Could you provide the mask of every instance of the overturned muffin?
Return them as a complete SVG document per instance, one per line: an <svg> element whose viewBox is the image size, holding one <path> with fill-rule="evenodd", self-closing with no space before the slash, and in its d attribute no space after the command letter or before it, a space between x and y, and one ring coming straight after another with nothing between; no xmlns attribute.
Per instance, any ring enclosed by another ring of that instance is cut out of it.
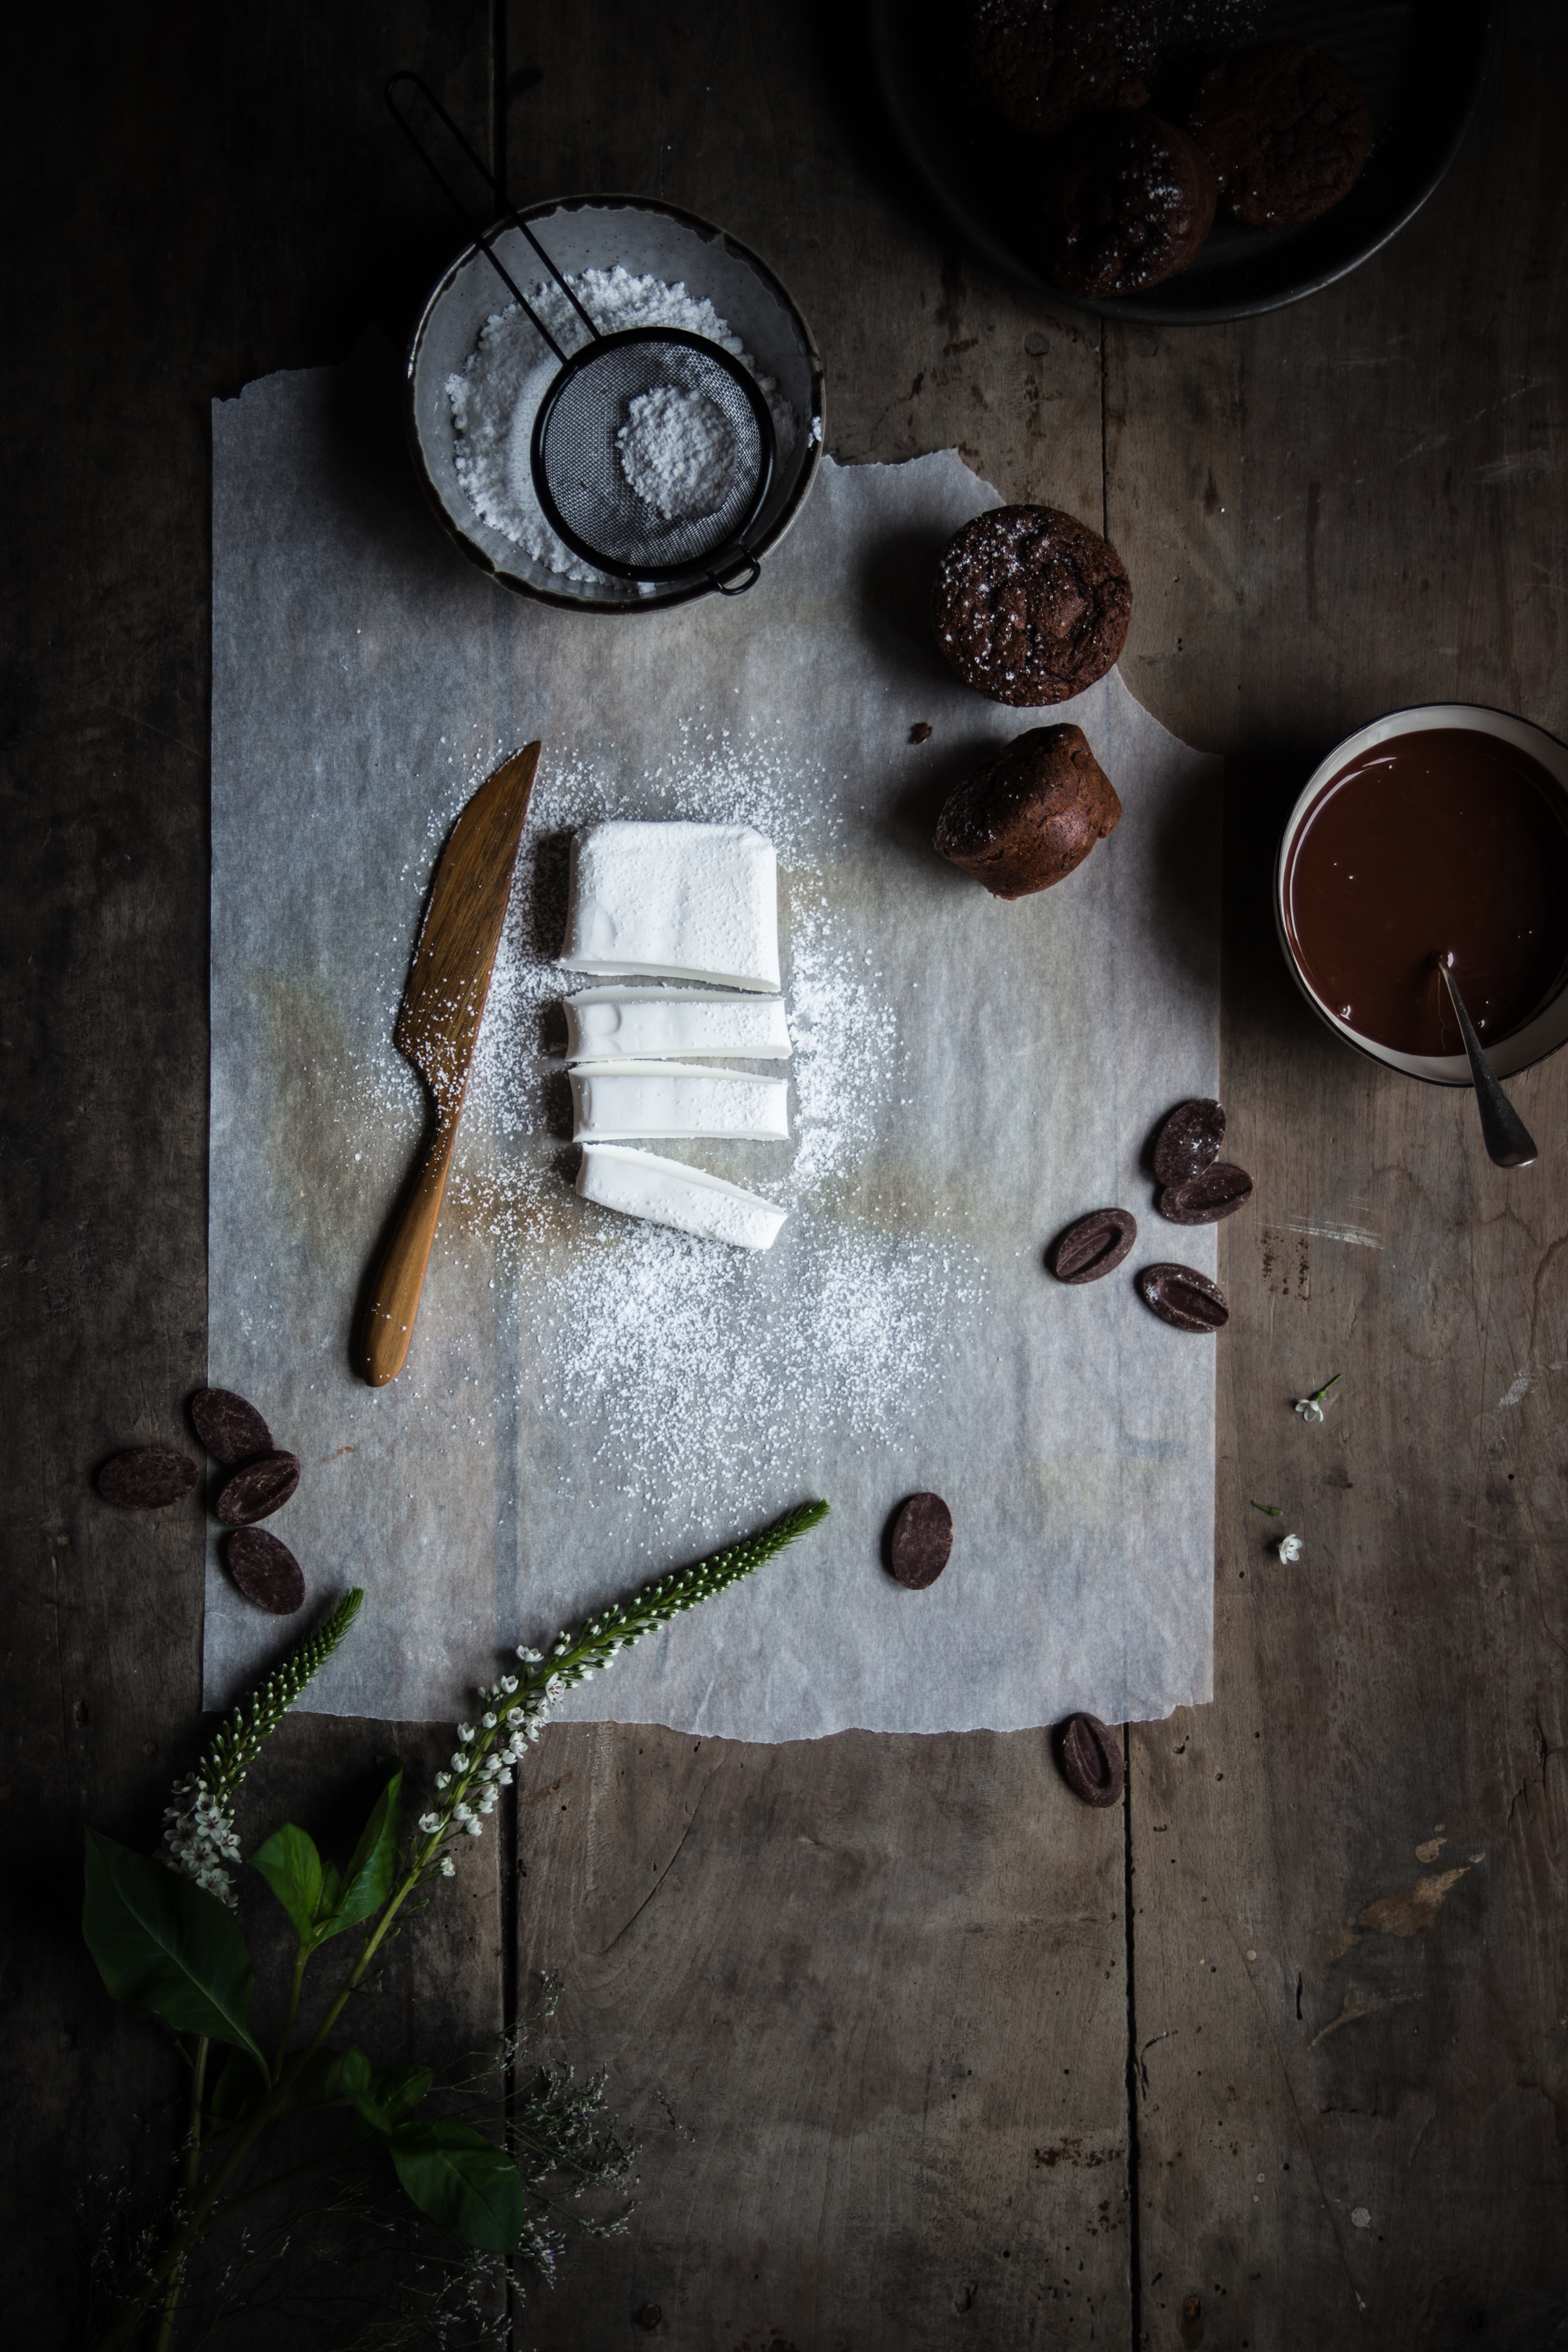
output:
<svg viewBox="0 0 1568 2352"><path fill-rule="evenodd" d="M1088 688L1113 667L1126 639L1132 596L1127 574L1114 548L1088 526L1058 509L1007 505L976 516L956 531L939 561L932 589L932 624L942 653L963 680L991 698L1017 708L1058 703Z"/></svg>
<svg viewBox="0 0 1568 2352"><path fill-rule="evenodd" d="M1191 117L1192 136L1215 166L1224 201L1236 218L1247 226L1302 226L1340 203L1356 183L1368 158L1373 125L1365 97L1355 80L1331 55L1302 43L1277 42L1221 60L1202 83Z"/></svg>
<svg viewBox="0 0 1568 2352"><path fill-rule="evenodd" d="M1121 803L1078 725L1065 724L1026 730L978 769L950 796L940 815L933 844L940 855L981 879L993 895L1010 900L1047 888L1074 871L1121 819Z"/></svg>
<svg viewBox="0 0 1568 2352"><path fill-rule="evenodd" d="M1190 266L1213 227L1218 196L1215 166L1192 137L1150 114L1089 115L1075 124L1049 152L1041 183L1037 242L1045 274L1062 292L1095 299L1137 292L1164 282Z"/></svg>
<svg viewBox="0 0 1568 2352"><path fill-rule="evenodd" d="M1157 47L1157 10L1152 0L970 0L968 49L971 80L999 117L1012 129L1033 137L1050 137L1080 112L1114 108L1140 108L1147 103Z"/></svg>

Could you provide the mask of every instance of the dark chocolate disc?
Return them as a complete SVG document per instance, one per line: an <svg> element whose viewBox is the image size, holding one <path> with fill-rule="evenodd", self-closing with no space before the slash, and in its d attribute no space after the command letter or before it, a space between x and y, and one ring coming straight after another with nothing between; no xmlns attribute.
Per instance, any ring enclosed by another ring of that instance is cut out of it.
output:
<svg viewBox="0 0 1568 2352"><path fill-rule="evenodd" d="M226 1553L230 1575L242 1594L255 1604L275 1615L290 1615L302 1607L306 1595L305 1579L297 1559L284 1543L260 1528L243 1525L226 1538Z"/></svg>
<svg viewBox="0 0 1568 2352"><path fill-rule="evenodd" d="M1135 1279L1141 1294L1152 1311L1173 1328L1194 1333L1214 1333L1228 1321L1230 1310L1223 1293L1212 1280L1199 1271L1172 1263L1160 1263L1141 1268Z"/></svg>
<svg viewBox="0 0 1568 2352"><path fill-rule="evenodd" d="M1247 1205L1252 1196L1253 1183L1248 1172L1235 1165L1216 1161L1176 1183L1163 1188L1158 1203L1161 1215L1179 1224L1196 1225L1218 1223Z"/></svg>
<svg viewBox="0 0 1568 2352"><path fill-rule="evenodd" d="M1076 1794L1085 1802L1096 1808L1107 1808L1120 1801L1125 1783L1125 1769L1120 1743L1105 1723L1084 1712L1069 1717L1062 1728L1060 1755L1064 1774Z"/></svg>
<svg viewBox="0 0 1568 2352"><path fill-rule="evenodd" d="M913 1495L901 1505L893 1520L889 1538L889 1556L892 1575L908 1589L921 1591L933 1583L947 1565L952 1546L953 1524L951 1510L940 1496L929 1492Z"/></svg>
<svg viewBox="0 0 1568 2352"><path fill-rule="evenodd" d="M1162 1185L1173 1186L1210 1165L1216 1159L1226 1134L1226 1114L1223 1105L1209 1098L1197 1098L1183 1103L1169 1115L1161 1129L1152 1151L1153 1172Z"/></svg>
<svg viewBox="0 0 1568 2352"><path fill-rule="evenodd" d="M122 1452L103 1465L97 1475L97 1485L103 1497L122 1507L146 1509L165 1507L184 1498L195 1488L199 1474L196 1464L182 1453L161 1447L143 1447Z"/></svg>
<svg viewBox="0 0 1568 2352"><path fill-rule="evenodd" d="M1130 1213L1116 1206L1093 1211L1066 1229L1051 1246L1047 1260L1051 1271L1063 1284L1080 1285L1098 1280L1114 1270L1126 1258L1137 1237L1136 1219Z"/></svg>
<svg viewBox="0 0 1568 2352"><path fill-rule="evenodd" d="M274 1449L272 1432L259 1412L236 1391L209 1388L200 1391L191 1399L190 1412L194 1426L206 1451L225 1466L237 1465Z"/></svg>
<svg viewBox="0 0 1568 2352"><path fill-rule="evenodd" d="M300 1472L300 1458L286 1450L264 1454L239 1468L220 1490L215 1508L217 1518L227 1526L248 1525L272 1515L288 1502L298 1486Z"/></svg>

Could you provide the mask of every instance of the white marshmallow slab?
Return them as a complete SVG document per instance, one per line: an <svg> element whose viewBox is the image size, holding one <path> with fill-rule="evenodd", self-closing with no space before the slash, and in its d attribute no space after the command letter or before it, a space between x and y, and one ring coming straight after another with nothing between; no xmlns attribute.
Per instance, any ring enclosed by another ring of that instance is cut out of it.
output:
<svg viewBox="0 0 1568 2352"><path fill-rule="evenodd" d="M630 992L606 989L584 992L565 1001L568 1060L574 1062L640 1057L687 1059L712 1055L766 1060L788 1059L792 1051L783 999L671 990Z"/></svg>
<svg viewBox="0 0 1568 2352"><path fill-rule="evenodd" d="M585 1145L576 1177L578 1194L605 1207L702 1238L758 1251L771 1248L789 1213L738 1186L700 1170L653 1154L605 1144Z"/></svg>
<svg viewBox="0 0 1568 2352"><path fill-rule="evenodd" d="M642 1138L707 1138L740 1139L788 1139L788 1084L785 1080L670 1063L618 1061L582 1066L571 1072L574 1140L616 1140Z"/></svg>
<svg viewBox="0 0 1568 2352"><path fill-rule="evenodd" d="M776 859L772 843L751 826L675 822L609 822L579 832L573 844L567 931L560 963L569 971L708 981L758 992L779 991Z"/></svg>

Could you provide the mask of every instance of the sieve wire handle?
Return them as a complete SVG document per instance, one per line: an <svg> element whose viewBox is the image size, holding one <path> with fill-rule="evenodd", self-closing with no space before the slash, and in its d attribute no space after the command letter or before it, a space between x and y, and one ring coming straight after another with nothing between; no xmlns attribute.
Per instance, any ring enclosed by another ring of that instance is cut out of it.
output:
<svg viewBox="0 0 1568 2352"><path fill-rule="evenodd" d="M599 330L562 273L423 78L406 68L392 75L384 85L384 97L389 112L450 205L473 243L481 249L557 359L564 364L567 355L495 253L487 234L476 224L392 96L400 84L409 84L419 92L439 118L456 143L533 250L593 339L599 340Z"/></svg>
<svg viewBox="0 0 1568 2352"><path fill-rule="evenodd" d="M737 550L741 560L750 566L750 575L731 585L715 571L710 571L707 575L711 584L722 596L737 596L742 594L754 585L760 575L760 562L757 557L742 545Z"/></svg>

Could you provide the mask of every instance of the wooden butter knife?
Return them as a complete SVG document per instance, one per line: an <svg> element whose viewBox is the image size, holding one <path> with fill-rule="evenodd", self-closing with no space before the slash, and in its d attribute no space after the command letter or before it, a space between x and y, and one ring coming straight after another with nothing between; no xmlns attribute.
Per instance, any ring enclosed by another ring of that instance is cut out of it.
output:
<svg viewBox="0 0 1568 2352"><path fill-rule="evenodd" d="M395 1030L395 1043L422 1077L433 1100L436 1118L374 1281L355 1352L358 1369L370 1385L384 1385L396 1377L406 1359L447 1182L473 1055L500 937L541 746L535 740L499 769L472 797L457 820L438 864Z"/></svg>

